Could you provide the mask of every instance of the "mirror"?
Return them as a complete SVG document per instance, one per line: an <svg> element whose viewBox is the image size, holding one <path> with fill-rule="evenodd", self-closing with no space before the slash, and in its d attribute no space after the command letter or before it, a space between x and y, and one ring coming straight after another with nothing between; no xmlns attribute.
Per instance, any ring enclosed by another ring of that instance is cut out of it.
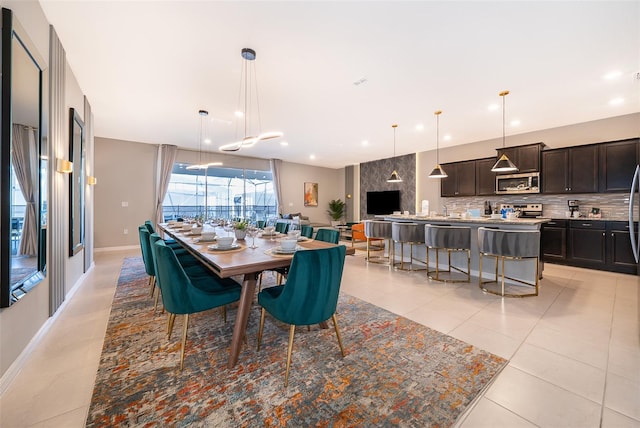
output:
<svg viewBox="0 0 640 428"><path fill-rule="evenodd" d="M70 256L74 255L84 248L84 184L85 180L84 167L84 123L75 109L70 108L70 126L69 135L70 159L73 164L73 169L69 179L70 187L70 207L69 211L70 215L69 235L70 251Z"/></svg>
<svg viewBox="0 0 640 428"><path fill-rule="evenodd" d="M2 8L2 61L1 100L0 197L0 307L6 307L17 301L44 278L45 252L42 243L46 228L42 227L42 207L40 195L46 192L46 188L42 189L41 170L48 167L41 159L43 119L43 78L42 61L37 51L9 9Z"/></svg>

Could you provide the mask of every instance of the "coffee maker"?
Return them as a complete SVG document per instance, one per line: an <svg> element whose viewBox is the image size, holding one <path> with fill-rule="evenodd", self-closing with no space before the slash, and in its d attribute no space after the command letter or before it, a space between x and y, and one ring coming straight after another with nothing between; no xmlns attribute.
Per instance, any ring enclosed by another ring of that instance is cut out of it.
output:
<svg viewBox="0 0 640 428"><path fill-rule="evenodd" d="M570 212L571 217L575 217L579 216L579 204L579 200L568 200L568 207ZM578 214L573 214L577 212L578 212Z"/></svg>

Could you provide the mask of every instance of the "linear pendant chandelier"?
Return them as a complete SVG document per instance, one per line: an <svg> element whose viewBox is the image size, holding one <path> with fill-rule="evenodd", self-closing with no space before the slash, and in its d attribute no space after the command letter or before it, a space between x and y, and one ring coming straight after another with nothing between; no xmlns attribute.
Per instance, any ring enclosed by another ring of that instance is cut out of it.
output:
<svg viewBox="0 0 640 428"><path fill-rule="evenodd" d="M387 182L392 183L402 182L402 178L398 174L397 170L394 169L390 176L387 180ZM393 148L394 146L393 155L393 162L395 162L396 154L396 129L398 125L397 124L393 124L392 126L393 130Z"/></svg>
<svg viewBox="0 0 640 428"><path fill-rule="evenodd" d="M219 146L220 151L234 152L244 148L248 148L253 146L260 141L282 137L284 133L277 131L267 132L261 133L261 122L256 73L255 68L256 51L249 48L242 48L241 55L244 61L243 68L241 74L241 82L239 94L239 101L244 93L244 105L242 111L238 111L244 122L244 136L241 140ZM258 124L257 128L259 132L251 135L252 127L252 120L257 120ZM255 101L257 119L252 116L251 107ZM255 94L255 100L252 99L251 94Z"/></svg>
<svg viewBox="0 0 640 428"><path fill-rule="evenodd" d="M429 175L429 178L445 178L449 176L447 174L439 163L439 116L442 112L440 109L433 113L435 114L436 118L436 165L433 169Z"/></svg>
<svg viewBox="0 0 640 428"><path fill-rule="evenodd" d="M517 172L518 170L517 166L510 160L504 152L501 156L491 169L492 172ZM503 152L506 147L505 138L505 98L509 93L508 89L499 93L502 98L503 103L502 112L502 132Z"/></svg>

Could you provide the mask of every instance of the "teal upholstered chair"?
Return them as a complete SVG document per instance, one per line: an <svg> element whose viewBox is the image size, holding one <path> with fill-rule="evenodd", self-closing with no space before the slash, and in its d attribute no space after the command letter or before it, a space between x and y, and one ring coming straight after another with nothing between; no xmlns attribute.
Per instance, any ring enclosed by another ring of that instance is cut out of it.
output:
<svg viewBox="0 0 640 428"><path fill-rule="evenodd" d="M289 224L285 222L277 222L275 226L275 230L279 233L285 234L287 233Z"/></svg>
<svg viewBox="0 0 640 428"><path fill-rule="evenodd" d="M302 225L301 228L301 235L310 239L313 237L313 227L309 225Z"/></svg>
<svg viewBox="0 0 640 428"><path fill-rule="evenodd" d="M178 261L173 250L161 240L157 240L154 244L155 248L158 283L162 292L162 299L166 311L170 313L169 320L169 338L176 315L185 314L184 321L180 361L180 368L182 371L188 328L189 314L195 313L223 306L239 300L242 287L233 280L219 278L213 273L205 277L194 278L188 276Z"/></svg>
<svg viewBox="0 0 640 428"><path fill-rule="evenodd" d="M262 307L261 317L258 336L258 350L260 349L265 317L265 312L269 312L272 316L282 322L290 324L288 349L285 378L285 386L287 386L295 330L295 326L318 324L332 318L341 353L345 355L335 313L338 299L345 259L346 249L344 245L334 247L312 250L297 251L293 258L287 279L286 284L265 289L258 294L258 302Z"/></svg>
<svg viewBox="0 0 640 428"><path fill-rule="evenodd" d="M178 249L173 249L181 265L189 276L197 277L200 276L207 276L210 272L202 263L180 246L178 246ZM141 237L141 241L147 248L147 252L152 273L154 276L154 282L151 286L150 294L153 295L157 279L154 274L157 270L156 265L155 249L153 245L155 242L163 239L156 233L149 234L147 230L142 225L139 229ZM159 294L155 298L154 310L157 309ZM145 262L145 269L147 269L147 262ZM144 258L144 249L143 251L143 260Z"/></svg>
<svg viewBox="0 0 640 428"><path fill-rule="evenodd" d="M145 271L149 277L150 296L151 294L152 296L155 288L155 271L152 257L150 244L149 239L149 232L145 226L139 226L139 237L142 255Z"/></svg>
<svg viewBox="0 0 640 428"><path fill-rule="evenodd" d="M173 249L181 248L181 245L173 239L164 239L165 243ZM144 226L148 229L149 233L156 233L153 223L151 220L146 220L144 224Z"/></svg>
<svg viewBox="0 0 640 428"><path fill-rule="evenodd" d="M256 220L255 224L257 228L262 229L265 227L266 223L266 221L264 220Z"/></svg>
<svg viewBox="0 0 640 428"><path fill-rule="evenodd" d="M328 229L324 229L322 228L317 231L315 239L316 240L337 244L339 243L339 238L340 234L338 230Z"/></svg>

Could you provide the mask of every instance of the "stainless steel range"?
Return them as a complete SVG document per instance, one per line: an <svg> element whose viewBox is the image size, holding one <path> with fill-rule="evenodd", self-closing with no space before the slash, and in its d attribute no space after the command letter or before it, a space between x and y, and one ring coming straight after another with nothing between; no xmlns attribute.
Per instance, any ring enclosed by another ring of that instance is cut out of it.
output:
<svg viewBox="0 0 640 428"><path fill-rule="evenodd" d="M523 218L537 218L542 216L543 206L544 205L537 203L531 204L501 204L500 207L502 209L506 209L511 208L518 213L518 217Z"/></svg>

